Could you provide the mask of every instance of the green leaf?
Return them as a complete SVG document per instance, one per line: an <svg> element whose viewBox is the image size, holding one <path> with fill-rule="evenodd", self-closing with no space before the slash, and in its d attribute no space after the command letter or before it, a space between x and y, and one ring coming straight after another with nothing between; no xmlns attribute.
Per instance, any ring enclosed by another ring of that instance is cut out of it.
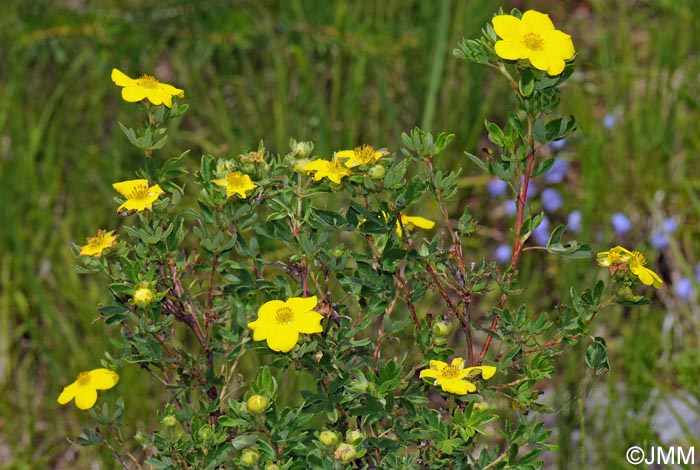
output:
<svg viewBox="0 0 700 470"><path fill-rule="evenodd" d="M585 355L585 361L588 366L595 371L596 375L604 374L609 371L610 367L607 356L607 347L604 338L600 337L595 337L592 342L587 348Z"/></svg>

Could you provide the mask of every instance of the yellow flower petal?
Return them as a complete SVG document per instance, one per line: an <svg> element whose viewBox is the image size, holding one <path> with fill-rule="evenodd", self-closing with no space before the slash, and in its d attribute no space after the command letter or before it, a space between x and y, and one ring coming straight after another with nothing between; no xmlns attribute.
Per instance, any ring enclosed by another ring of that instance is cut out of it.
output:
<svg viewBox="0 0 700 470"><path fill-rule="evenodd" d="M305 312L295 313L294 316L293 327L299 332L308 334L315 333L319 333L323 331L321 323L323 316L315 311Z"/></svg>
<svg viewBox="0 0 700 470"><path fill-rule="evenodd" d="M413 226L425 229L431 229L435 226L435 222L431 220L418 216L408 216L402 213L402 222L404 226L409 225L413 225Z"/></svg>
<svg viewBox="0 0 700 470"><path fill-rule="evenodd" d="M113 184L113 188L119 192L123 196L127 199L117 210L120 214L123 210L132 211L152 210L152 205L164 191L157 184L148 188L148 180L144 179L137 180L133 180L115 183Z"/></svg>
<svg viewBox="0 0 700 470"><path fill-rule="evenodd" d="M115 183L111 186L124 197L128 198L133 191L138 187L148 185L148 179L138 179L134 180L131 180L120 182Z"/></svg>
<svg viewBox="0 0 700 470"><path fill-rule="evenodd" d="M436 378L440 376L440 372L437 370L430 368L432 369L424 369L419 373L419 377L422 378Z"/></svg>
<svg viewBox="0 0 700 470"><path fill-rule="evenodd" d="M286 305L294 310L305 311L310 311L314 309L317 305L318 301L316 296L310 296L312 297L298 298L291 298L286 301Z"/></svg>
<svg viewBox="0 0 700 470"><path fill-rule="evenodd" d="M148 96L148 92L142 88L135 86L128 86L123 88L121 94L123 99L128 102L138 102L144 99Z"/></svg>
<svg viewBox="0 0 700 470"><path fill-rule="evenodd" d="M298 342L299 336L298 332L292 329L281 328L270 332L267 337L267 341L268 347L274 351L281 352L289 352L296 344Z"/></svg>
<svg viewBox="0 0 700 470"><path fill-rule="evenodd" d="M95 388L87 387L77 387L76 392L75 398L75 402L77 407L82 410L86 410L91 408L95 405L97 398L97 392Z"/></svg>
<svg viewBox="0 0 700 470"><path fill-rule="evenodd" d="M528 29L540 32L540 33L544 32L548 30L555 30L554 26L551 20L548 15L532 10L527 10L522 16L522 22Z"/></svg>
<svg viewBox="0 0 700 470"><path fill-rule="evenodd" d="M443 391L454 394L459 395L464 395L468 393L476 391L476 387L473 383L466 381L458 379L450 379L444 380L438 379L438 383L440 384Z"/></svg>
<svg viewBox="0 0 700 470"><path fill-rule="evenodd" d="M75 398L77 385L75 382L65 387L59 396L57 402L62 405L69 403L69 402Z"/></svg>
<svg viewBox="0 0 700 470"><path fill-rule="evenodd" d="M129 77L119 70L113 67L111 74L111 79L116 85L121 87L132 86L136 84L135 80Z"/></svg>
<svg viewBox="0 0 700 470"><path fill-rule="evenodd" d="M513 60L524 59L528 57L528 53L526 48L519 42L511 41L501 40L496 42L494 49L497 55L502 58L508 60Z"/></svg>
<svg viewBox="0 0 700 470"><path fill-rule="evenodd" d="M522 36L521 20L511 15L498 15L492 18L492 22L495 31L498 36L504 39L520 40Z"/></svg>
<svg viewBox="0 0 700 470"><path fill-rule="evenodd" d="M95 369L89 372L90 382L91 386L98 390L105 390L109 389L113 387L117 384L119 380L119 376L114 372L110 370L103 368L98 368L100 369Z"/></svg>

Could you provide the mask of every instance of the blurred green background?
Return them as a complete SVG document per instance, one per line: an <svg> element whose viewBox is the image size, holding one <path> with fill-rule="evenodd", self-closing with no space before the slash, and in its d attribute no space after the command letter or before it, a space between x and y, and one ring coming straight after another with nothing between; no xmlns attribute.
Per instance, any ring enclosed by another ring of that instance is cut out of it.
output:
<svg viewBox="0 0 700 470"><path fill-rule="evenodd" d="M605 377L592 377L578 348L563 356L543 399L558 411L545 419L559 448L548 457L548 468L628 469L623 452L632 444L699 445L700 318L694 269L699 259L700 117L700 25L693 0L571 0L567 1L421 0L346 1L4 0L0 24L0 469L115 468L114 460L101 449L80 448L69 443L89 421L83 412L55 404L57 395L80 371L95 368L111 344L95 307L109 295L101 279L74 273L71 243L81 244L99 228L117 229L111 182L131 179L142 158L119 131L117 121L136 126L138 108L123 102L109 77L113 66L132 76L148 73L185 90L190 110L161 154L170 158L190 147L195 164L203 151L225 158L256 148L262 138L270 152L286 153L289 138L315 141L318 156L365 143L398 151L401 133L417 125L431 131L456 133L456 140L436 165L463 169L462 193L453 210L458 217L467 203L485 230L469 242L472 259L491 258L494 248L509 237L502 199L487 196L488 177L478 173L462 152L481 153L484 117L498 121L511 106L503 81L492 71L453 58L451 51L463 37L475 37L499 6L537 9L550 15L556 26L572 35L577 51L577 70L562 94L561 113L576 115L580 129L557 154L572 164L564 182L552 185L564 196L564 206L549 216L553 223L565 223L569 211L580 210L583 223L579 238L600 251L619 243L642 250L666 281L650 308L606 312L597 319L598 333L609 341L612 370ZM557 302L569 300L568 286L606 277L593 260L564 261L536 253L524 259L528 289L521 299L536 309L551 311ZM162 392L136 368L121 371L118 393L126 399L127 435L153 427ZM610 219L617 211L628 216L633 228L626 235L615 234ZM652 237L669 217L677 222L676 232L667 231L665 245Z"/></svg>

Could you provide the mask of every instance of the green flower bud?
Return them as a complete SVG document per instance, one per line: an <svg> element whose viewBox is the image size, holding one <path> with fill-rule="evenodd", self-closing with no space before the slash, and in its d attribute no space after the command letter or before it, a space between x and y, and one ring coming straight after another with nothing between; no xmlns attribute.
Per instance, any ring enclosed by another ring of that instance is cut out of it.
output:
<svg viewBox="0 0 700 470"><path fill-rule="evenodd" d="M441 321L437 322L435 322L432 327L432 330L435 336L442 337L444 337L448 335L450 331L450 326L447 322Z"/></svg>
<svg viewBox="0 0 700 470"><path fill-rule="evenodd" d="M341 443L337 448L334 453L334 458L343 462L349 462L353 460L359 456L355 447L356 446L346 443Z"/></svg>
<svg viewBox="0 0 700 470"><path fill-rule="evenodd" d="M256 394L250 397L247 401L247 405L248 409L251 413L256 414L264 413L269 403L269 399L264 396Z"/></svg>
<svg viewBox="0 0 700 470"><path fill-rule="evenodd" d="M297 160L293 163L293 169L295 172L303 174L304 172L304 167L311 162L311 160L304 158Z"/></svg>
<svg viewBox="0 0 700 470"><path fill-rule="evenodd" d="M292 153L302 158L308 157L314 149L314 145L312 142L304 141L297 142L293 140L291 147Z"/></svg>
<svg viewBox="0 0 700 470"><path fill-rule="evenodd" d="M364 439L364 435L361 431L357 430L348 430L346 433L346 438L347 442L353 445L357 445L361 443Z"/></svg>
<svg viewBox="0 0 700 470"><path fill-rule="evenodd" d="M241 461L243 465L248 466L253 466L258 462L259 458L259 454L257 450L251 449L244 449L241 456Z"/></svg>
<svg viewBox="0 0 700 470"><path fill-rule="evenodd" d="M145 307L154 301L155 296L148 284L143 283L134 291L133 298L134 304L139 307Z"/></svg>
<svg viewBox="0 0 700 470"><path fill-rule="evenodd" d="M325 430L319 435L319 439L324 446L330 447L335 446L338 442L338 435L334 432L329 430Z"/></svg>
<svg viewBox="0 0 700 470"><path fill-rule="evenodd" d="M280 470L280 466L274 463L269 463L263 468L266 470Z"/></svg>
<svg viewBox="0 0 700 470"><path fill-rule="evenodd" d="M378 165L375 165L370 168L368 173L371 178L375 180L379 180L383 179L386 173L386 170L384 166L380 164L376 164Z"/></svg>
<svg viewBox="0 0 700 470"><path fill-rule="evenodd" d="M202 426L201 426L197 433L197 435L198 439L202 441L206 441L210 439L214 436L214 431L211 425L206 424Z"/></svg>
<svg viewBox="0 0 700 470"><path fill-rule="evenodd" d="M616 292L616 297L618 301L634 301L635 297L630 287L626 285L621 285Z"/></svg>
<svg viewBox="0 0 700 470"><path fill-rule="evenodd" d="M175 416L170 414L165 416L162 420L162 424L167 427L172 427L176 425L177 424L177 420Z"/></svg>

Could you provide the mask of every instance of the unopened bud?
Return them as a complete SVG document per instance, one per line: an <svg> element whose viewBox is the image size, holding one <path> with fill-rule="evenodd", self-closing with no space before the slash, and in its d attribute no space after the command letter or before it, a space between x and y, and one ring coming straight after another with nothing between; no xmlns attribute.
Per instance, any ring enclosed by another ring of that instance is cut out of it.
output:
<svg viewBox="0 0 700 470"><path fill-rule="evenodd" d="M256 394L250 397L247 401L247 406L249 411L254 414L258 414L263 413L268 406L269 402L268 398L264 396Z"/></svg>
<svg viewBox="0 0 700 470"><path fill-rule="evenodd" d="M150 287L146 284L142 284L134 291L133 298L134 304L139 307L145 307L153 302L155 296L153 292Z"/></svg>
<svg viewBox="0 0 700 470"><path fill-rule="evenodd" d="M343 462L349 462L353 460L358 457L358 453L354 445L346 443L341 443L337 448L334 453L334 458Z"/></svg>
<svg viewBox="0 0 700 470"><path fill-rule="evenodd" d="M201 426L197 433L197 435L198 439L202 441L206 441L212 438L214 434L214 431L211 425L206 424L202 426Z"/></svg>
<svg viewBox="0 0 700 470"><path fill-rule="evenodd" d="M319 439L322 444L328 447L335 446L338 442L338 436L334 431L325 430L319 434Z"/></svg>
<svg viewBox="0 0 700 470"><path fill-rule="evenodd" d="M166 415L162 420L162 424L167 427L172 427L176 425L177 424L177 420L175 416L173 415Z"/></svg>
<svg viewBox="0 0 700 470"><path fill-rule="evenodd" d="M361 443L364 439L364 435L361 431L357 430L348 430L346 433L346 438L347 442L353 445L356 445Z"/></svg>
<svg viewBox="0 0 700 470"><path fill-rule="evenodd" d="M269 463L263 468L266 470L280 470L280 466L274 463Z"/></svg>
<svg viewBox="0 0 700 470"><path fill-rule="evenodd" d="M309 159L303 158L302 159L296 160L293 164L293 170L298 173L304 173L304 168L311 162Z"/></svg>
<svg viewBox="0 0 700 470"><path fill-rule="evenodd" d="M432 330L435 336L442 337L444 337L448 335L450 331L450 326L447 322L441 321L437 322L435 322L432 327Z"/></svg>
<svg viewBox="0 0 700 470"><path fill-rule="evenodd" d="M370 168L368 173L371 178L375 180L379 180L383 178L386 174L386 170L384 166L380 164L376 164L378 165L375 165Z"/></svg>
<svg viewBox="0 0 700 470"><path fill-rule="evenodd" d="M256 450L252 449L244 449L241 456L241 461L243 465L248 466L253 466L258 462L259 458L259 454Z"/></svg>

